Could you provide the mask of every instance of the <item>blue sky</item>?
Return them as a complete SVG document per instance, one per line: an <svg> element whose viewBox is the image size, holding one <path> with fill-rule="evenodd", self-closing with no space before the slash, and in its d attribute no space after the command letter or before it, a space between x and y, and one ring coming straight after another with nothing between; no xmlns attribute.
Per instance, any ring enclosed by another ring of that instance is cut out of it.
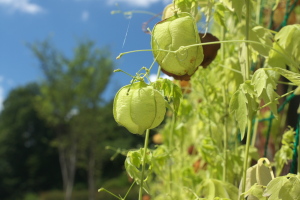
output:
<svg viewBox="0 0 300 200"><path fill-rule="evenodd" d="M26 45L32 43L43 40L50 37L55 47L68 56L72 56L73 49L80 40L87 38L96 42L97 47L109 46L111 50L113 60L122 52L134 50L150 48L150 36L142 32L141 27L143 22L147 21L153 16L135 13L130 17L119 14L112 15L110 11L117 10L120 8L124 11L141 10L157 13L161 13L165 5L171 2L171 0L0 0L0 109L1 111L3 101L6 97L11 89L35 81L41 81L43 77L36 58ZM116 60L116 67L133 74L143 66L149 67L153 60L151 52L140 52L123 56L120 60ZM114 73L110 83L104 95L105 99L111 99L119 88L124 85L129 83L130 77L122 73ZM157 18L149 24L150 28L160 20ZM118 3L119 7L114 4ZM152 72L155 73L156 69Z"/></svg>

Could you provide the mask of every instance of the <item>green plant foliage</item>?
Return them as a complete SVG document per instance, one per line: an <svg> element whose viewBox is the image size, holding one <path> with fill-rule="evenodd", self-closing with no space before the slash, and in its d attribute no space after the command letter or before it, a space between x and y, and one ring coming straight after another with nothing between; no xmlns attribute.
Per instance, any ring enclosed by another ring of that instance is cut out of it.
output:
<svg viewBox="0 0 300 200"><path fill-rule="evenodd" d="M288 163L288 161L292 159L293 155L293 151L295 139L294 134L295 136L295 130L294 132L293 128L291 128L283 134L282 139L282 145L280 149L276 152L275 156L275 160L276 176L279 176L281 173L282 169L284 166L284 165Z"/></svg>
<svg viewBox="0 0 300 200"><path fill-rule="evenodd" d="M270 186L275 179L271 166L276 165L278 173L291 155L292 135L284 135L282 150L277 151L275 163L271 163L265 158L259 158L272 145L277 150L276 138L286 126L287 110L286 106L294 95L290 95L278 108L279 99L293 93L292 86L300 86L299 65L299 38L293 38L299 36L298 25L294 25L277 33L273 30L264 26L269 22L272 27L274 13L266 16L267 11L271 12L272 6L280 1L228 0L176 0L165 8L162 21L158 22L153 28L151 39L152 52L154 59L160 65L159 70L181 81L174 81L159 79L151 84L155 90L159 91L167 101L168 111L163 125L156 129L161 140L155 145L149 145L152 153L151 163L152 175L148 177L149 193L152 200L179 199L201 199L254 200L279 199ZM296 190L299 186L298 180L289 178L292 183L280 185L276 190L286 187L280 196L294 197ZM214 60L208 65L199 66L199 61L203 59L203 48L205 60ZM211 52L208 46L220 44L220 51ZM137 161L136 176L144 176ZM205 34L218 38L206 41ZM197 12L206 18L198 22ZM282 92L283 84L289 85L288 91ZM292 83L279 79L280 75L286 77ZM268 151L268 155L273 161L274 151ZM140 186L139 200L142 200L142 186ZM249 163L258 162L251 167ZM144 149L148 141L146 136ZM206 30L197 35L199 30ZM262 122L268 120L267 126ZM146 75L150 74L151 67ZM286 12L284 18L289 16ZM185 91L182 95L180 90ZM299 93L298 89L295 94Z"/></svg>
<svg viewBox="0 0 300 200"><path fill-rule="evenodd" d="M151 44L155 60L158 62L162 69L168 72L179 76L188 75L192 75L203 60L203 50L201 46L187 47L186 46L200 43L200 37L199 37L195 22L192 16L188 13L178 13L178 14L164 20L156 24L152 31Z"/></svg>
<svg viewBox="0 0 300 200"><path fill-rule="evenodd" d="M277 116L277 107L278 101L275 99L279 96L275 91L277 84L274 80L274 77L267 71L261 68L261 69L256 70L251 80L251 83L254 87L255 92L256 90L256 96L264 101L264 103L269 103L270 101L270 105L269 106L274 115Z"/></svg>
<svg viewBox="0 0 300 200"><path fill-rule="evenodd" d="M284 27L276 34L274 39L277 41L278 45L280 45L285 51L286 52L290 52L291 57L296 61L299 63L300 61L300 45L299 47L300 39L299 37L300 33L300 26L299 24L295 24L293 25L289 25Z"/></svg>
<svg viewBox="0 0 300 200"><path fill-rule="evenodd" d="M286 78L290 81L297 86L300 86L300 74L298 73L293 72L288 70L276 67L274 68L270 68L272 69L267 68L267 70L272 70L278 73Z"/></svg>
<svg viewBox="0 0 300 200"><path fill-rule="evenodd" d="M257 26L252 29L250 29L249 36L252 41L260 43L261 44L251 43L250 42L251 47L261 55L266 56L268 56L270 51L273 44L273 36L269 30L261 26Z"/></svg>
<svg viewBox="0 0 300 200"><path fill-rule="evenodd" d="M214 199L217 197L222 198L227 198L233 200L238 199L238 188L229 183L214 179L207 179L202 182L200 192L203 195L209 200Z"/></svg>
<svg viewBox="0 0 300 200"><path fill-rule="evenodd" d="M255 94L253 85L251 85L250 81L247 81L242 84L241 84L239 88L233 95L231 100L230 101L230 108L229 106L230 111L234 113L240 129L241 135L242 140L245 136L245 132L247 123L247 119L252 116L253 112L257 109L257 103L254 98Z"/></svg>
<svg viewBox="0 0 300 200"><path fill-rule="evenodd" d="M289 174L285 176L281 176L274 179L267 185L266 189L263 194L263 196L268 197L268 200L299 200L300 198L300 179L299 175Z"/></svg>
<svg viewBox="0 0 300 200"><path fill-rule="evenodd" d="M243 6L244 8L245 1L237 0L222 0L223 4L231 11L235 13L237 15L238 19L241 19L243 11Z"/></svg>
<svg viewBox="0 0 300 200"><path fill-rule="evenodd" d="M225 13L226 9L222 3L216 3L215 6L216 9L214 13L214 21L223 27L226 28L225 21L223 20L225 20L224 16L225 18Z"/></svg>
<svg viewBox="0 0 300 200"><path fill-rule="evenodd" d="M196 15L198 11L198 0L177 0L175 1L175 5L181 12L185 12L192 13L192 12Z"/></svg>
<svg viewBox="0 0 300 200"><path fill-rule="evenodd" d="M248 191L244 193L245 197L247 197L247 200L267 200L267 197L263 197L263 193L265 188L265 186L260 185L256 183L255 184L251 186L251 187Z"/></svg>
<svg viewBox="0 0 300 200"><path fill-rule="evenodd" d="M148 167L146 170L146 175L144 181L148 181L147 180L152 170L152 153L148 150L147 149L146 156L147 157L143 157L144 151L145 151L142 147L141 149L133 151L129 151L126 158L125 163L125 167L128 174L131 178L133 178L139 185L141 182L141 175L142 173L141 168L144 158L145 160L145 165L149 166ZM149 191L149 190L146 184L143 184L144 189L145 191Z"/></svg>
<svg viewBox="0 0 300 200"><path fill-rule="evenodd" d="M180 103L180 101L182 97L182 92L179 86L175 84L175 83L168 79L164 79L160 78L154 82L151 83L151 84L154 88L155 89L161 92L162 95L166 97L168 102L170 103L173 102L174 110L177 113Z"/></svg>
<svg viewBox="0 0 300 200"><path fill-rule="evenodd" d="M285 68L287 64L290 68L291 66L294 71L298 71L300 60L299 39L300 29L300 25L296 24L294 25L289 25L282 28L274 37L275 41L273 45L274 50L270 51L270 53L268 61L268 65L272 66L273 67Z"/></svg>

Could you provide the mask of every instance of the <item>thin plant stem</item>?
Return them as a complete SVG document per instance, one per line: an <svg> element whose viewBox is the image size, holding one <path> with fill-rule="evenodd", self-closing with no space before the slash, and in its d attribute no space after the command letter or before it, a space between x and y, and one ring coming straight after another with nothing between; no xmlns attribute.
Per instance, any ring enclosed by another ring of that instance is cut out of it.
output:
<svg viewBox="0 0 300 200"><path fill-rule="evenodd" d="M248 116L248 120L247 124L248 128L247 127L246 143L243 168L242 189L242 193L244 193L246 188L246 179L248 164L249 150L251 141L252 123L252 116L249 112ZM250 78L250 55L248 43L245 43L246 47L246 62L244 72L244 81L249 80ZM246 29L245 38L248 42L249 38L250 20L250 0L246 0ZM245 198L244 197L244 195L240 195L241 199ZM250 112L252 111L247 111Z"/></svg>
<svg viewBox="0 0 300 200"><path fill-rule="evenodd" d="M283 109L284 111L282 113L280 123L280 130L284 130L285 129L285 125L287 117L287 115L289 107L290 104L288 102L287 105L285 105ZM292 86L290 85L289 84L287 91L291 91L292 90Z"/></svg>
<svg viewBox="0 0 300 200"><path fill-rule="evenodd" d="M161 72L161 67L159 65L158 68L156 80L159 79Z"/></svg>
<svg viewBox="0 0 300 200"><path fill-rule="evenodd" d="M284 52L282 52L276 49L271 46L264 44L263 43L249 40L228 40L226 41L222 41L212 42L202 43L185 46L181 46L181 49L174 51L167 50L161 49L152 50L152 49L137 50L120 53L116 58L116 59L120 59L123 55L131 53L139 52L158 51L171 53L175 53L175 54L180 50L182 50L186 48L191 48L191 47L207 45L215 44L230 43L239 42L243 42L247 43L260 45L268 48L283 56L286 59L291 62L290 68L291 67L297 68L298 67L298 63L297 63L292 59L290 59L290 57L288 53L283 50L285 49L280 49Z"/></svg>
<svg viewBox="0 0 300 200"><path fill-rule="evenodd" d="M242 185L242 193L244 193L246 188L246 178L247 170L249 166L248 165L248 161L250 158L249 154L249 150L251 139L252 123L251 116L248 117L247 127L248 125L247 131L245 153L243 168L243 172ZM240 197L240 200L244 198L242 194Z"/></svg>
<svg viewBox="0 0 300 200"><path fill-rule="evenodd" d="M175 129L176 117L176 116L175 112L173 112L171 125L171 129L169 137L169 150L172 150L173 148L173 137ZM172 183L173 179L172 174L172 167L173 163L172 156L170 156L169 161L169 167L168 171L169 175L169 185L168 189L169 190L168 192L170 196L172 192Z"/></svg>
<svg viewBox="0 0 300 200"><path fill-rule="evenodd" d="M257 133L259 121L258 117L255 117L255 119L253 129L253 133L252 137L251 146L253 146L254 148L255 144ZM260 111L257 111L257 115L255 116L258 116L259 112Z"/></svg>
<svg viewBox="0 0 300 200"><path fill-rule="evenodd" d="M223 137L224 143L223 151L224 157L223 176L222 178L224 182L227 180L227 152L228 140L227 123L227 100L226 91L226 87L225 84L222 90L224 102L224 111L225 113L223 123L223 129L224 139ZM223 62L225 58L225 47L223 44L221 47L221 58ZM221 34L222 32L221 39L221 40L225 40L225 29L222 25L221 30Z"/></svg>
<svg viewBox="0 0 300 200"><path fill-rule="evenodd" d="M272 118L273 114L271 111L270 117L268 121L268 126L266 140L264 150L264 157L267 157L267 152L269 143L271 128L272 128L273 116Z"/></svg>
<svg viewBox="0 0 300 200"><path fill-rule="evenodd" d="M109 191L104 188L101 188L97 191L100 192L102 191L106 192L111 195L120 200L121 200L123 199Z"/></svg>
<svg viewBox="0 0 300 200"><path fill-rule="evenodd" d="M125 195L123 199L125 200L127 197L133 186L135 185L136 181L133 181L133 182Z"/></svg>
<svg viewBox="0 0 300 200"><path fill-rule="evenodd" d="M244 71L245 71L244 77L244 81L249 80L250 76L249 71L250 73L250 56L249 49L249 45L246 41L245 46L246 44L246 63ZM245 40L248 41L249 39L250 20L250 0L246 0L246 27Z"/></svg>
<svg viewBox="0 0 300 200"><path fill-rule="evenodd" d="M224 157L223 176L223 181L225 182L227 179L227 154L228 144L228 140L227 123L227 103L226 90L224 85L223 90L224 107L225 114L224 117L223 126L224 142L224 147L223 151Z"/></svg>
<svg viewBox="0 0 300 200"><path fill-rule="evenodd" d="M147 149L148 149L149 137L150 129L147 129L146 132L144 146L143 158L142 162L142 166L141 181L139 191L139 200L142 200L143 192L144 181L145 171L145 164Z"/></svg>
<svg viewBox="0 0 300 200"><path fill-rule="evenodd" d="M258 110L259 110L268 106L281 98L282 98L289 95L290 94L294 93L295 90L293 90L276 98L272 101L270 101L270 102L265 104L257 109Z"/></svg>
<svg viewBox="0 0 300 200"><path fill-rule="evenodd" d="M260 24L261 12L261 4L262 0L257 0L256 15L256 24L259 25Z"/></svg>

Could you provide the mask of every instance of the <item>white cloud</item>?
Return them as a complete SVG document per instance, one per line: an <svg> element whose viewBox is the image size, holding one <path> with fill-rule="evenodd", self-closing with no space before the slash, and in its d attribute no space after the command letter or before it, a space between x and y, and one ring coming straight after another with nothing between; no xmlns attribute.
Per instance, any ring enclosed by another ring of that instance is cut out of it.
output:
<svg viewBox="0 0 300 200"><path fill-rule="evenodd" d="M7 8L12 12L17 11L30 14L35 14L39 13L43 11L43 8L36 4L30 2L30 0L0 0L0 6L3 6Z"/></svg>
<svg viewBox="0 0 300 200"><path fill-rule="evenodd" d="M81 16L81 20L85 22L86 21L89 19L89 12L85 10L85 11L82 12Z"/></svg>
<svg viewBox="0 0 300 200"><path fill-rule="evenodd" d="M157 80L157 74L150 74L149 77L150 81L153 82ZM173 77L167 76L169 75L163 74L161 72L160 77L163 78L171 80L174 80Z"/></svg>
<svg viewBox="0 0 300 200"><path fill-rule="evenodd" d="M171 3L173 1L171 0L108 0L108 2L111 6L111 4L120 3L126 3L131 6L140 7L146 8L155 3L161 2L161 1L165 4Z"/></svg>

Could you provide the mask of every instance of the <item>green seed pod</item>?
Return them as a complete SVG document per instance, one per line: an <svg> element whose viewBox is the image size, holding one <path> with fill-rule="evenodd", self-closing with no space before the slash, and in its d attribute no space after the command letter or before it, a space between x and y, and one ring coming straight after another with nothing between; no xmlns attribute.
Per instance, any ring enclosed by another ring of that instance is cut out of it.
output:
<svg viewBox="0 0 300 200"><path fill-rule="evenodd" d="M121 88L117 93L114 99L113 109L113 113L115 120L118 124L123 126L128 129L131 133L138 134L143 134L146 129L152 129L158 126L163 120L166 112L165 101L162 95L156 90L151 86L148 85L144 82L136 82L131 85L127 85Z"/></svg>
<svg viewBox="0 0 300 200"><path fill-rule="evenodd" d="M153 29L152 34L151 43L154 57L160 66L161 66L162 70L170 74L174 74L176 76L192 75L197 69L203 60L203 50L202 46L197 46L186 48L184 46L199 44L201 41L199 36L194 18L188 13L179 13L175 15L162 21L157 23ZM169 52L167 51L177 51L177 53Z"/></svg>

